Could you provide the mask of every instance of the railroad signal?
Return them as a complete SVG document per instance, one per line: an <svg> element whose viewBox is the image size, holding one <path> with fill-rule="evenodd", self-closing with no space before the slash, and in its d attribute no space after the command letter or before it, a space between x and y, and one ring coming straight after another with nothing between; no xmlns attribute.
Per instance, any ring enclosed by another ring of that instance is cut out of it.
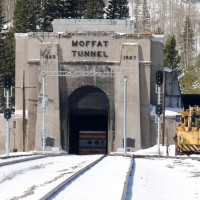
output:
<svg viewBox="0 0 200 200"><path fill-rule="evenodd" d="M10 108L6 108L4 111L4 117L7 121L8 120L11 118L11 109Z"/></svg>
<svg viewBox="0 0 200 200"><path fill-rule="evenodd" d="M159 117L162 113L162 104L157 104L156 107L156 113Z"/></svg>
<svg viewBox="0 0 200 200"><path fill-rule="evenodd" d="M11 88L11 76L7 75L5 77L4 84L4 88L8 89L7 90Z"/></svg>
<svg viewBox="0 0 200 200"><path fill-rule="evenodd" d="M160 86L163 84L163 72L160 70L159 69L156 73L156 83L159 87Z"/></svg>

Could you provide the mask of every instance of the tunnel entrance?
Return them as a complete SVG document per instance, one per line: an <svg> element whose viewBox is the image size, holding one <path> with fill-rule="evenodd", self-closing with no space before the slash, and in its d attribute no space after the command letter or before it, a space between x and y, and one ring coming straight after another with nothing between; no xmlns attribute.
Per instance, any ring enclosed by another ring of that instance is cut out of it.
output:
<svg viewBox="0 0 200 200"><path fill-rule="evenodd" d="M106 95L103 91L98 88L90 86L85 86L76 90L70 95L69 102L69 153L72 154L86 155L91 154L107 154L108 126L108 118L109 104L108 99Z"/></svg>

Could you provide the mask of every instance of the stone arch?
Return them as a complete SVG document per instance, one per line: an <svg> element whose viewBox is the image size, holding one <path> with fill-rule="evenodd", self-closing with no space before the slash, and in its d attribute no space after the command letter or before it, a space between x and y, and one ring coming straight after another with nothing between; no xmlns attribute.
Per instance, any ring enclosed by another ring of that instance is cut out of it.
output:
<svg viewBox="0 0 200 200"><path fill-rule="evenodd" d="M96 87L92 86L84 86L75 90L69 97L68 105L69 111L69 153L76 154L106 154L108 147L108 125L109 101L107 95L100 89Z"/></svg>

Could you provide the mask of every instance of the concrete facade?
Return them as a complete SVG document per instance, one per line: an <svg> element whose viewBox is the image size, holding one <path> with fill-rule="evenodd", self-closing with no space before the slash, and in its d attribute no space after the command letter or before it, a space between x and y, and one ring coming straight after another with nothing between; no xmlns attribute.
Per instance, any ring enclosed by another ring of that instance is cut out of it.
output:
<svg viewBox="0 0 200 200"><path fill-rule="evenodd" d="M80 20L79 24L84 24L77 29L77 20L56 20L53 22L54 32L50 33L36 33L16 34L16 83L15 87L22 87L24 78L25 84L25 101L23 104L23 94L22 89L16 88L15 93L16 113L13 118L17 115L22 117L15 120L15 147L21 152L23 147L22 142L25 146L25 151L34 150L40 151L42 147L41 131L43 116L42 103L44 90L45 88L45 98L48 102L48 107L45 116L45 122L47 130L47 136L46 150L50 150L54 147L60 147L68 152L78 154L78 142L80 143L78 132L83 131L106 131L106 153L119 150L123 147L124 119L124 76L128 76L127 85L127 144L128 150L135 150L152 146L151 134L150 104L155 105L157 98L155 92L155 72L163 68L163 42L156 36L149 34L135 34L131 21L121 20L120 22L109 20ZM45 86L43 86L42 78L45 73ZM69 31L67 26L62 26L59 24L70 24ZM22 118L24 104L25 116ZM93 26L89 32L90 22ZM21 125L24 122L25 130ZM84 26L84 32L80 28Z"/></svg>

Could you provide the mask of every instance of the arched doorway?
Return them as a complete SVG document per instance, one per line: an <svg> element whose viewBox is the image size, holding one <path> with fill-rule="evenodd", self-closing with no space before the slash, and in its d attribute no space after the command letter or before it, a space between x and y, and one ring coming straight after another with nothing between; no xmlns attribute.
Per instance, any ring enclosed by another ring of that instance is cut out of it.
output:
<svg viewBox="0 0 200 200"><path fill-rule="evenodd" d="M105 93L101 89L91 86L85 86L75 90L69 97L69 153L74 154L107 154L107 144L108 120L109 102L107 97Z"/></svg>

